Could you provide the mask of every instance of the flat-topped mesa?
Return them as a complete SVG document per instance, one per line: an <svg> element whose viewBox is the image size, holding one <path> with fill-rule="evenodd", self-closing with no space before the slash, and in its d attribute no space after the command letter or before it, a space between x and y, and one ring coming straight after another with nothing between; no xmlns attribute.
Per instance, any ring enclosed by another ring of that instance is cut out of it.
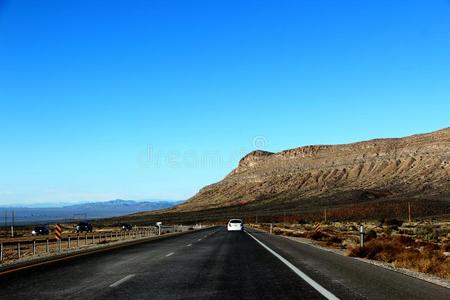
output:
<svg viewBox="0 0 450 300"><path fill-rule="evenodd" d="M315 155L319 152L326 149L333 147L334 146L326 145L308 145L310 146L305 146L287 150L282 151L276 154L277 156L292 157L311 157Z"/></svg>
<svg viewBox="0 0 450 300"><path fill-rule="evenodd" d="M232 174L238 173L241 171L246 170L267 161L268 158L275 157L291 158L306 157L312 157L322 150L324 150L333 147L328 145L313 145L307 146L286 150L276 153L260 150L256 150L251 152L242 158L239 163L238 168L233 171Z"/></svg>
<svg viewBox="0 0 450 300"><path fill-rule="evenodd" d="M245 156L240 160L238 168L244 168L251 167L266 159L268 157L274 154L274 153L266 151L260 150L256 150L251 152Z"/></svg>
<svg viewBox="0 0 450 300"><path fill-rule="evenodd" d="M450 127L436 132L400 138L378 139L348 144L306 146L274 153L260 150L253 151L241 159L237 168L221 181L206 187L186 202L178 206L176 210L197 210L237 205L274 205L290 203L315 206L307 202L323 199L337 204L341 201L348 203L368 200L354 195L362 195L366 192L382 192L382 198L394 197L407 199L420 198L426 199L433 198L450 199Z"/></svg>

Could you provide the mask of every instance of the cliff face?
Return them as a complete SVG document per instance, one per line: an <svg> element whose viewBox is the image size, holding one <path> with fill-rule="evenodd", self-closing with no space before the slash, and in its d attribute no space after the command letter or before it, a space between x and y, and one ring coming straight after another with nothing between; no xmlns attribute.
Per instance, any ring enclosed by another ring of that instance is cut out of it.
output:
<svg viewBox="0 0 450 300"><path fill-rule="evenodd" d="M331 198L335 195L359 192L374 198L391 196L402 197L431 197L450 194L450 127L436 132L395 139L379 139L344 145L325 145L301 147L276 153L261 151L254 151L242 158L237 168L221 181L206 187L186 202L175 209L180 211L209 209L234 205L254 204L258 202L270 203L270 201L303 201L325 197Z"/></svg>

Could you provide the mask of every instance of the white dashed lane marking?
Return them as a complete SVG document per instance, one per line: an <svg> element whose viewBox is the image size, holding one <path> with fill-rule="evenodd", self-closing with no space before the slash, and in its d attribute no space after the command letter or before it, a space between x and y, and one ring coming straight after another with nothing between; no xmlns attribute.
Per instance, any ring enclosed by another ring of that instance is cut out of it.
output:
<svg viewBox="0 0 450 300"><path fill-rule="evenodd" d="M134 277L136 275L134 274L130 274L119 280L110 285L110 287L112 287L113 288L118 286L128 280Z"/></svg>
<svg viewBox="0 0 450 300"><path fill-rule="evenodd" d="M174 254L174 252L172 252L168 254L165 256L168 257Z"/></svg>

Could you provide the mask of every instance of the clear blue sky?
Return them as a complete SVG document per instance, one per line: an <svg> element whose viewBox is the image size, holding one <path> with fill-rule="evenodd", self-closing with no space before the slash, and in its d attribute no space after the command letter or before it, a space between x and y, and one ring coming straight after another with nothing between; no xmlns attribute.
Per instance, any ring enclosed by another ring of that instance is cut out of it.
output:
<svg viewBox="0 0 450 300"><path fill-rule="evenodd" d="M380 137L396 137L436 130L450 125L450 2L442 0L428 1L359 1L261 1L92 1L48 1L0 1L0 204L148 198L184 199L196 193L201 187L219 180L236 166L241 156L256 148L275 151L306 145L344 143Z"/></svg>

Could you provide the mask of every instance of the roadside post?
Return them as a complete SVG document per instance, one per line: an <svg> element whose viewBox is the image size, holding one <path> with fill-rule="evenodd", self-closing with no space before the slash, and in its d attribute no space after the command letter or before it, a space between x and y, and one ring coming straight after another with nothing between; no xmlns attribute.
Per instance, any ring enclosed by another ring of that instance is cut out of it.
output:
<svg viewBox="0 0 450 300"><path fill-rule="evenodd" d="M58 252L61 252L61 245L62 233L62 229L61 224L56 224L55 229L55 238L57 242L58 248Z"/></svg>
<svg viewBox="0 0 450 300"><path fill-rule="evenodd" d="M50 240L46 239L46 253L49 253L49 241Z"/></svg>
<svg viewBox="0 0 450 300"><path fill-rule="evenodd" d="M33 255L36 255L36 242L37 241L33 240L33 244L32 251Z"/></svg>
<svg viewBox="0 0 450 300"><path fill-rule="evenodd" d="M0 243L0 263L3 262L3 243Z"/></svg>
<svg viewBox="0 0 450 300"><path fill-rule="evenodd" d="M271 223L270 226L270 234L274 233L273 232L273 223Z"/></svg>
<svg viewBox="0 0 450 300"><path fill-rule="evenodd" d="M21 247L19 242L17 245L17 251L18 257L20 260L21 256Z"/></svg>
<svg viewBox="0 0 450 300"><path fill-rule="evenodd" d="M360 225L360 248L363 248L364 246L364 236L365 234L364 229L364 225Z"/></svg>
<svg viewBox="0 0 450 300"><path fill-rule="evenodd" d="M314 226L314 227L315 232L320 232L321 230L321 224L320 223L316 223Z"/></svg>
<svg viewBox="0 0 450 300"><path fill-rule="evenodd" d="M157 222L156 224L158 227L158 235L161 235L161 230L162 222Z"/></svg>

